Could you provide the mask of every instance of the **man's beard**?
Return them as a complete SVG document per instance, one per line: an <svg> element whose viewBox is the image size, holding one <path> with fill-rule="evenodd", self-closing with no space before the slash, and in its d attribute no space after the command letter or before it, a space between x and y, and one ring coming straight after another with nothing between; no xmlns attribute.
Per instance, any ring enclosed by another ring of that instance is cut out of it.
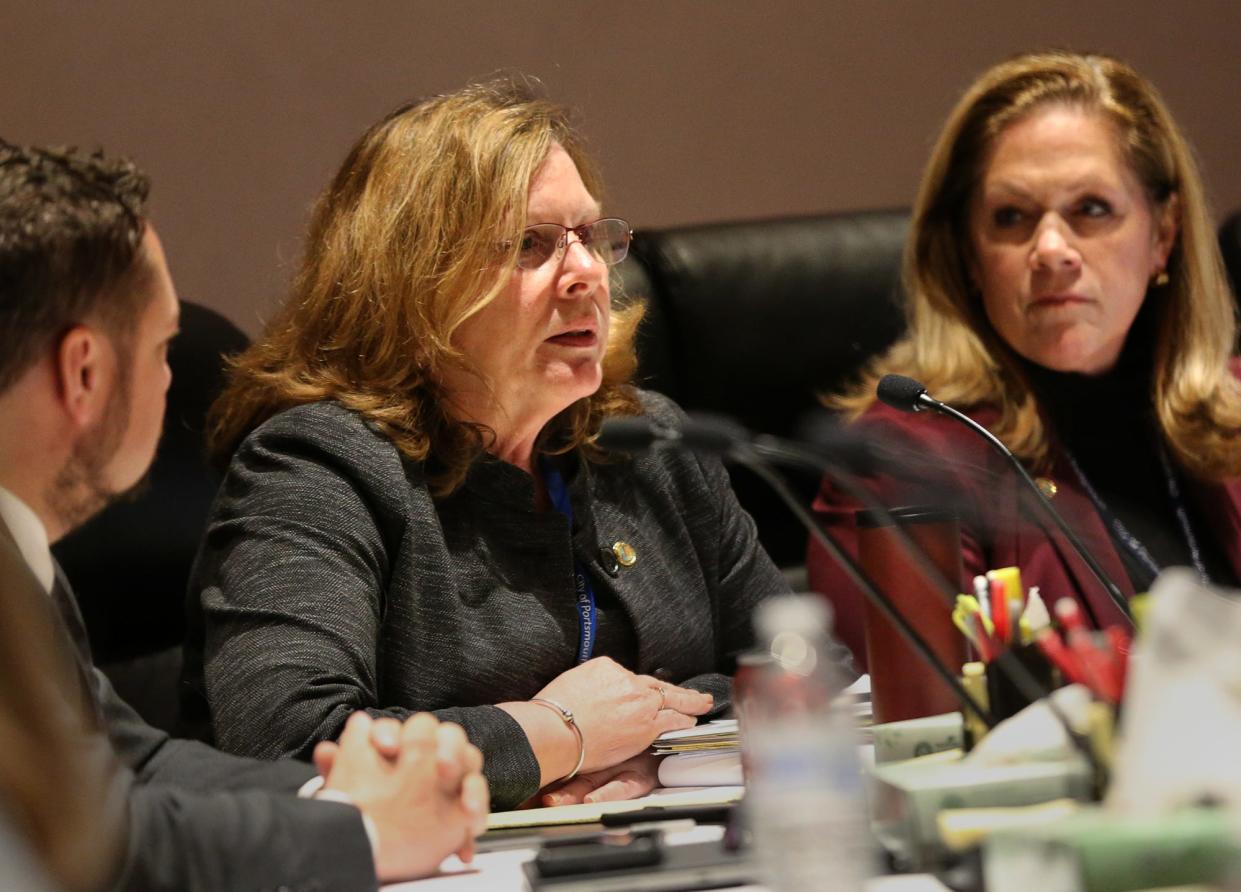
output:
<svg viewBox="0 0 1241 892"><path fill-rule="evenodd" d="M118 451L127 431L131 409L129 381L123 377L113 394L98 425L83 435L75 445L73 452L54 480L47 494L46 503L66 532L75 529L112 502L122 497L126 491L114 489L106 478L106 469Z"/></svg>

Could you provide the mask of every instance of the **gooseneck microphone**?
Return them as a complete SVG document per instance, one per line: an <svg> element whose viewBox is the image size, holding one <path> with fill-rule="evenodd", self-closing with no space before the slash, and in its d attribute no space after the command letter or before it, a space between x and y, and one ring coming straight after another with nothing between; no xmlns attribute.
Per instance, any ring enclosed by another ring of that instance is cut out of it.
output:
<svg viewBox="0 0 1241 892"><path fill-rule="evenodd" d="M844 428L818 433L813 448L764 435L753 436L743 427L727 419L697 417L675 428L657 424L646 418L617 418L604 421L597 443L604 448L636 453L653 448L683 448L716 453L748 468L767 482L818 544L834 558L861 592L891 623L965 707L992 729L997 720L964 689L956 675L943 665L927 643L885 594L868 578L854 559L820 527L768 460L829 474L849 496L880 516L891 516L877 498L845 469L853 462L866 469L855 473L868 474L888 457L873 439ZM1046 689L1010 651L1004 649L993 662L1029 702L1044 700L1070 741L1094 771L1097 790L1102 790L1107 771L1085 736L1078 732ZM896 537L920 571L939 588L949 609L955 604L956 587L897 523L893 527Z"/></svg>
<svg viewBox="0 0 1241 892"><path fill-rule="evenodd" d="M663 426L644 417L621 417L608 419L603 423L597 443L603 449L633 452L668 446L728 456L739 449L753 453L769 461L798 467L821 474L826 463L861 476L869 476L883 469L892 458L883 454L882 447L871 438L839 425L817 425L813 443L798 443L763 434L753 434L730 418L704 413L696 413L677 427Z"/></svg>
<svg viewBox="0 0 1241 892"><path fill-rule="evenodd" d="M983 426L958 410L932 397L921 383L907 376L888 374L879 381L876 393L879 400L889 406L903 412L932 411L956 420L984 439L994 450L1006 459L1035 498L1045 514L1052 520L1103 587L1111 599L1132 627L1134 621L1129 604L1116 584L1103 570L1095 558L1039 488L1023 465L1004 443ZM1083 602L1084 608L1090 613L1096 627L1101 626L1087 602Z"/></svg>
<svg viewBox="0 0 1241 892"><path fill-rule="evenodd" d="M917 412L928 408L933 409L937 403L927 392L927 388L913 378L889 373L881 379L877 387L877 396L880 401L891 407L904 412Z"/></svg>
<svg viewBox="0 0 1241 892"><path fill-rule="evenodd" d="M874 606L889 619L905 639L965 707L976 715L991 729L997 721L961 684L955 674L941 663L927 642L900 612L888 597L875 586L853 558L826 534L768 462L773 461L809 469L821 474L839 458L843 464L859 463L868 468L874 463L863 437L841 430L839 440L808 447L764 435L753 436L741 426L727 419L701 416L687 421L675 428L660 425L642 417L607 419L602 425L597 443L604 449L637 452L653 448L681 448L718 454L750 469L767 483L817 542L839 563L851 580Z"/></svg>

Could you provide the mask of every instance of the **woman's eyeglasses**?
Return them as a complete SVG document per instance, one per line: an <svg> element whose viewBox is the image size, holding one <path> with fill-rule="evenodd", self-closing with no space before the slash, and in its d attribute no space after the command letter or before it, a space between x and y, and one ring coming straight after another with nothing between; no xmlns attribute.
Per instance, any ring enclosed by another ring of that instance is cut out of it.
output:
<svg viewBox="0 0 1241 892"><path fill-rule="evenodd" d="M606 218L572 228L554 223L541 223L528 226L523 230L517 257L517 268L529 270L538 269L551 259L559 260L567 250L569 233L573 233L594 258L608 265L613 265L626 258L632 234L629 224L625 220L617 218Z"/></svg>

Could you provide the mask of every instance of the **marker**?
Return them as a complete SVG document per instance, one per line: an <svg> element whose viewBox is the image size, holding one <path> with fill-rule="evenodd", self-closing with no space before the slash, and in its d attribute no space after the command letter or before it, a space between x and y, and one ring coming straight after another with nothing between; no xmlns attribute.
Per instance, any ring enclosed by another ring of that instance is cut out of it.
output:
<svg viewBox="0 0 1241 892"><path fill-rule="evenodd" d="M1070 651L1057 633L1050 626L1046 626L1041 630L1034 633L1034 640L1036 645L1047 658L1061 673L1069 683L1079 683L1088 685L1085 673L1075 654Z"/></svg>
<svg viewBox="0 0 1241 892"><path fill-rule="evenodd" d="M984 662L991 662L998 654L998 648L993 637L987 631L984 618L981 614L971 614L970 619L974 628L979 654Z"/></svg>
<svg viewBox="0 0 1241 892"><path fill-rule="evenodd" d="M1073 631L1087 631L1081 608L1073 598L1063 597L1056 601L1054 608L1055 615L1065 630L1066 634Z"/></svg>
<svg viewBox="0 0 1241 892"><path fill-rule="evenodd" d="M1005 586L1002 580L992 577L991 573L988 573L988 580L990 591L991 613L996 635L1001 643L1007 643L1010 639L1011 628L1009 610L1009 603Z"/></svg>
<svg viewBox="0 0 1241 892"><path fill-rule="evenodd" d="M990 622L992 618L990 606L989 583L984 575L976 575L973 580L975 595L979 604L982 615Z"/></svg>
<svg viewBox="0 0 1241 892"><path fill-rule="evenodd" d="M1020 639L1023 645L1032 644L1037 633L1042 629L1050 625L1050 616L1040 595L1038 586L1033 586L1029 590L1019 622Z"/></svg>
<svg viewBox="0 0 1241 892"><path fill-rule="evenodd" d="M1084 677L1083 682L1098 696L1114 704L1119 702L1121 691L1117 672L1114 667L1110 644L1105 634L1100 635L1103 644L1096 643L1094 637L1087 628L1079 605L1072 598L1061 598L1056 602L1054 610L1065 631L1065 643L1076 659Z"/></svg>
<svg viewBox="0 0 1241 892"><path fill-rule="evenodd" d="M992 593L993 602L996 596L994 586L997 581L1001 584L1004 598L1006 602L1008 621L1008 633L1006 637L1009 642L1018 638L1019 620L1025 605L1025 596L1019 569L1015 567L1006 567L987 572L987 576L993 588Z"/></svg>

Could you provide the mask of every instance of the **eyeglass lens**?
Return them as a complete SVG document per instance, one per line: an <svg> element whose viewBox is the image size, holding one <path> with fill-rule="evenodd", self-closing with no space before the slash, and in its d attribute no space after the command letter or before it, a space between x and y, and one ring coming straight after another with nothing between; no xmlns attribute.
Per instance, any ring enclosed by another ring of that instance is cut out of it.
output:
<svg viewBox="0 0 1241 892"><path fill-rule="evenodd" d="M543 223L531 225L524 230L519 249L517 266L524 269L537 269L554 256L559 258L567 248L569 232L573 232L596 259L608 265L618 263L626 257L630 241L630 228L627 222L618 218L606 218L571 229L555 223Z"/></svg>

